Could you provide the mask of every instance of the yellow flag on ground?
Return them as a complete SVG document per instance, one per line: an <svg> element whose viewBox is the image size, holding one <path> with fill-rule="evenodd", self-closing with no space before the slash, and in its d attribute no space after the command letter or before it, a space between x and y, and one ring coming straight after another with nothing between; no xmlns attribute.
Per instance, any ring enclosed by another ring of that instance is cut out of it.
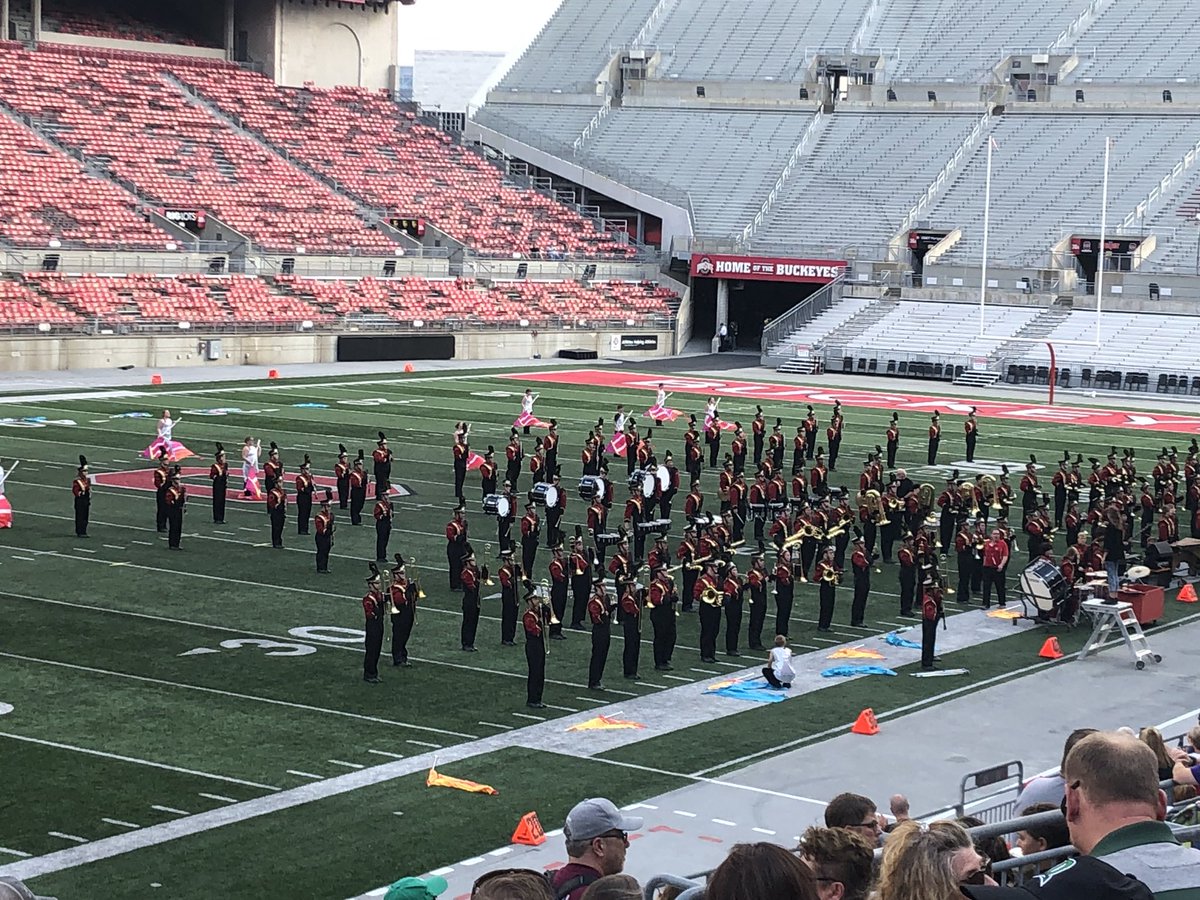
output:
<svg viewBox="0 0 1200 900"><path fill-rule="evenodd" d="M497 795L498 791L490 786L467 780L443 775L437 772L436 768L431 767L427 777L427 786L435 786L455 789L467 792L480 793L491 795Z"/></svg>
<svg viewBox="0 0 1200 900"><path fill-rule="evenodd" d="M1015 609L1000 608L986 613L987 617L1003 619L1015 619L1020 617L1021 613Z"/></svg>
<svg viewBox="0 0 1200 900"><path fill-rule="evenodd" d="M872 659L881 660L886 658L879 650L868 649L861 645L860 646L847 648L839 648L827 657L829 659Z"/></svg>
<svg viewBox="0 0 1200 900"><path fill-rule="evenodd" d="M572 732L594 730L639 729L645 728L645 724L637 723L632 721L619 719L608 715L602 715L574 725L565 730Z"/></svg>

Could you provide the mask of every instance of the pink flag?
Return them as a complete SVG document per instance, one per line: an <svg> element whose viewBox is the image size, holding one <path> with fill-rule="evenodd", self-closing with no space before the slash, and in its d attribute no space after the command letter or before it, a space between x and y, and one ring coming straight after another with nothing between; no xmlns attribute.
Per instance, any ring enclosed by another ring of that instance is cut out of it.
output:
<svg viewBox="0 0 1200 900"><path fill-rule="evenodd" d="M253 499L258 500L263 499L263 495L258 482L259 471L255 468L250 468L244 479L244 491L250 494Z"/></svg>
<svg viewBox="0 0 1200 900"><path fill-rule="evenodd" d="M165 447L167 451L167 458L169 462L176 462L197 455L176 440L166 441L161 438L156 438L154 442L142 452L143 458L155 460L159 457L160 450Z"/></svg>
<svg viewBox="0 0 1200 900"><path fill-rule="evenodd" d="M467 470L476 470L483 464L485 460L483 456L471 450L468 455L466 466Z"/></svg>
<svg viewBox="0 0 1200 900"><path fill-rule="evenodd" d="M681 411L656 404L647 410L645 415L656 422L668 421L672 422L682 414Z"/></svg>
<svg viewBox="0 0 1200 900"><path fill-rule="evenodd" d="M627 451L627 444L624 432L617 432L605 447L606 452L619 456L624 457Z"/></svg>
<svg viewBox="0 0 1200 900"><path fill-rule="evenodd" d="M722 420L718 420L718 426L720 430L731 431L737 430L735 423ZM706 429L712 424L712 415L706 415L704 425Z"/></svg>
<svg viewBox="0 0 1200 900"><path fill-rule="evenodd" d="M531 414L523 412L513 423L513 427L524 427L549 428L549 424L538 419Z"/></svg>

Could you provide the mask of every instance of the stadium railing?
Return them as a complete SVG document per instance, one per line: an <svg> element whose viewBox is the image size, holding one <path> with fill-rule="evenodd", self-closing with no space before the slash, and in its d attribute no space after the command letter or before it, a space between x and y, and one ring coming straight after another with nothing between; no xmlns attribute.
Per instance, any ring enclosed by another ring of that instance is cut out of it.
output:
<svg viewBox="0 0 1200 900"><path fill-rule="evenodd" d="M824 286L764 327L761 339L760 350L764 365L770 365L772 361L783 361L791 357L791 354L771 356L767 355L770 348L780 343L794 331L831 307L842 295L845 276L841 276Z"/></svg>

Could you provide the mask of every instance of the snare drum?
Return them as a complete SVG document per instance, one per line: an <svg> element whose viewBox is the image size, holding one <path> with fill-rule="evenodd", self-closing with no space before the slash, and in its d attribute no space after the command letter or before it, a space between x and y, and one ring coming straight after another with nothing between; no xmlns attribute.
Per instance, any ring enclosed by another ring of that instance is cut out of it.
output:
<svg viewBox="0 0 1200 900"><path fill-rule="evenodd" d="M530 492L530 498L533 502L543 506L547 509L553 509L557 507L558 501L558 488L550 483L541 482L534 485Z"/></svg>
<svg viewBox="0 0 1200 900"><path fill-rule="evenodd" d="M767 514L767 505L764 503L752 503L748 506L750 517L756 521L765 521Z"/></svg>

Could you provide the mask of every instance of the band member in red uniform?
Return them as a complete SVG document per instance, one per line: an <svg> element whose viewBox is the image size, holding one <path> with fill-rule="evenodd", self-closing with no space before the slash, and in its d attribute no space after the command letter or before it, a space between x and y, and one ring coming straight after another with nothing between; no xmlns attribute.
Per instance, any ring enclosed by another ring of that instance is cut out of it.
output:
<svg viewBox="0 0 1200 900"><path fill-rule="evenodd" d="M976 418L976 407L972 407L964 423L964 435L966 451L966 461L969 463L974 461L975 452L978 435L978 424Z"/></svg>
<svg viewBox="0 0 1200 900"><path fill-rule="evenodd" d="M272 548L277 549L284 549L283 532L286 522L286 514L288 502L286 491L286 484L282 478L278 478L273 489L267 496L267 505L271 526L271 532Z"/></svg>
<svg viewBox="0 0 1200 900"><path fill-rule="evenodd" d="M269 494L277 482L283 480L283 464L279 459L279 445L271 440L271 449L267 456L267 460L263 465L263 490Z"/></svg>
<svg viewBox="0 0 1200 900"><path fill-rule="evenodd" d="M957 556L957 565L958 579L956 599L958 603L965 604L970 603L970 584L975 562L974 555L974 539L966 518L965 514L958 519L958 529L954 539L954 546Z"/></svg>
<svg viewBox="0 0 1200 900"><path fill-rule="evenodd" d="M721 614L721 594L717 585L716 562L710 559L705 562L703 572L696 581L693 590L693 599L698 605L700 632L699 641L700 662L715 662L716 642L719 633Z"/></svg>
<svg viewBox="0 0 1200 900"><path fill-rule="evenodd" d="M545 457L542 438L538 437L535 441L534 449L528 458L531 477L533 484L543 483L547 481L547 475L548 471L545 464Z"/></svg>
<svg viewBox="0 0 1200 900"><path fill-rule="evenodd" d="M614 579L622 578L632 572L632 564L630 558L628 540L623 538L617 546L617 550L608 564L608 570ZM603 577L603 571L598 571L598 576Z"/></svg>
<svg viewBox="0 0 1200 900"><path fill-rule="evenodd" d="M390 603L397 611L391 614L392 637L391 648L393 666L411 667L408 657L407 644L415 624L416 606L419 591L416 583L408 579L405 562L401 554L397 553L394 558L396 563L392 568L392 581L390 589Z"/></svg>
<svg viewBox="0 0 1200 900"><path fill-rule="evenodd" d="M348 461L347 451L343 444L339 444L339 452L334 471L339 507L344 510L348 508L350 492L349 479L351 468Z"/></svg>
<svg viewBox="0 0 1200 900"><path fill-rule="evenodd" d="M807 413L803 423L803 427L805 431L806 443L806 451L807 459L812 460L816 449L817 439L819 427L812 404L807 405Z"/></svg>
<svg viewBox="0 0 1200 900"><path fill-rule="evenodd" d="M606 547L599 544L597 540L598 536L607 532L606 527L607 510L601 497L597 495L592 501L587 510L587 527L594 546L596 557L600 566L603 566L606 554Z"/></svg>
<svg viewBox="0 0 1200 900"><path fill-rule="evenodd" d="M700 483L698 479L692 481L690 493L686 496L684 509L685 517L689 520L703 512L704 498L700 488Z"/></svg>
<svg viewBox="0 0 1200 900"><path fill-rule="evenodd" d="M376 562L387 562L387 550L392 528L393 516L393 508L388 493L388 486L385 481L382 492L376 501L373 512L376 534Z"/></svg>
<svg viewBox="0 0 1200 900"><path fill-rule="evenodd" d="M1043 552L1048 530L1047 524L1039 513L1040 509L1036 508L1026 521L1025 528L1027 539L1027 547L1030 563L1037 559Z"/></svg>
<svg viewBox="0 0 1200 900"><path fill-rule="evenodd" d="M812 493L818 496L823 497L827 495L829 490L827 479L827 470L824 463L822 449L817 449L814 464L810 471L809 480L809 487Z"/></svg>
<svg viewBox="0 0 1200 900"><path fill-rule="evenodd" d="M709 448L709 468L715 468L720 450L721 435L720 418L719 413L714 410L710 419L705 426L705 442Z"/></svg>
<svg viewBox="0 0 1200 900"><path fill-rule="evenodd" d="M460 633L462 650L466 652L476 652L475 641L480 613L480 588L482 583L488 580L487 565L483 566L482 573L477 565L474 552L470 544L467 544L460 579L463 588L462 607L462 619Z"/></svg>
<svg viewBox="0 0 1200 900"><path fill-rule="evenodd" d="M1077 543L1081 526L1081 518L1076 505L1074 502L1070 503L1064 516L1063 523L1064 531L1066 539L1068 545L1073 545Z"/></svg>
<svg viewBox="0 0 1200 900"><path fill-rule="evenodd" d="M589 664L588 688L594 690L604 690L602 679L607 660L611 638L611 609L601 573L594 582L592 595L589 600L587 609L591 625L591 654Z"/></svg>
<svg viewBox="0 0 1200 900"><path fill-rule="evenodd" d="M573 630L585 630L584 620L593 571L592 560L586 552L581 527L576 524L574 537L571 543L571 552L568 562L572 595L572 609L569 627Z"/></svg>
<svg viewBox="0 0 1200 900"><path fill-rule="evenodd" d="M377 447L372 453L375 484L375 495L377 499L385 493L386 489L380 486L390 484L391 471L394 455L388 445L387 438L383 432L379 430L378 435Z"/></svg>
<svg viewBox="0 0 1200 900"><path fill-rule="evenodd" d="M696 528L690 524L685 527L683 539L676 550L676 557L681 566L682 580L681 612L689 612L693 609L694 593L694 586L698 576L698 569L695 562L698 557L698 545L696 539Z"/></svg>
<svg viewBox="0 0 1200 900"><path fill-rule="evenodd" d="M736 564L731 561L727 566L719 588L722 595L722 603L725 619L725 652L727 656L735 657L739 656L739 638L743 609L743 595L745 591L745 584L737 569Z"/></svg>
<svg viewBox="0 0 1200 900"><path fill-rule="evenodd" d="M940 413L935 410L931 417L931 423L928 430L927 465L932 466L936 465L938 449L940 442Z"/></svg>
<svg viewBox="0 0 1200 900"><path fill-rule="evenodd" d="M997 529L992 531L989 539L984 545L982 563L983 579L982 586L983 608L991 608L991 590L995 587L998 606L1002 607L1006 606L1006 596L1005 571L1009 557L1010 549L1001 532Z"/></svg>
<svg viewBox="0 0 1200 900"><path fill-rule="evenodd" d="M897 558L899 566L900 612L901 617L909 617L914 615L914 607L918 572L915 552L912 546L910 534L905 534Z"/></svg>
<svg viewBox="0 0 1200 900"><path fill-rule="evenodd" d="M547 434L543 440L543 451L545 462L545 471L551 476L558 471L557 457L560 437L557 431L557 419L551 418Z"/></svg>
<svg viewBox="0 0 1200 900"><path fill-rule="evenodd" d="M744 539L744 530L747 516L746 501L747 488L743 474L738 473L729 491L729 501L733 516L731 538L734 543L741 543Z"/></svg>
<svg viewBox="0 0 1200 900"><path fill-rule="evenodd" d="M498 467L495 461L495 447L489 444L484 455L484 460L480 465L478 470L481 478L481 499L496 493L498 477Z"/></svg>
<svg viewBox="0 0 1200 900"><path fill-rule="evenodd" d="M1034 513L1037 508L1040 491L1038 477L1036 473L1036 457L1031 453L1030 462L1026 464L1026 474L1021 478L1020 489L1022 493L1022 505L1023 517L1027 518Z"/></svg>
<svg viewBox="0 0 1200 900"><path fill-rule="evenodd" d="M501 646L515 646L515 638L518 610L518 593L521 589L518 571L512 560L512 550L502 549L500 553L501 564L497 573L497 579L501 588Z"/></svg>
<svg viewBox="0 0 1200 900"><path fill-rule="evenodd" d="M792 471L793 475L803 471L806 451L806 446L807 440L803 425L796 426L796 433L793 439L793 454Z"/></svg>
<svg viewBox="0 0 1200 900"><path fill-rule="evenodd" d="M632 487L628 490L630 495L626 502L623 517L626 533L632 533L634 541L634 552L633 561L639 564L644 560L644 552L645 532L636 526L644 520L644 510L646 501L641 496L640 488Z"/></svg>
<svg viewBox="0 0 1200 900"><path fill-rule="evenodd" d="M766 434L766 425L762 407L756 404L756 412L752 422L753 460L756 467L760 465L762 461Z"/></svg>
<svg viewBox="0 0 1200 900"><path fill-rule="evenodd" d="M622 627L623 641L622 666L624 678L631 680L637 679L640 654L641 622L642 602L638 585L630 578L616 584L619 597L618 613Z"/></svg>
<svg viewBox="0 0 1200 900"><path fill-rule="evenodd" d="M746 577L746 587L748 591L749 612L748 645L750 650L762 650L762 631L766 615L767 585L769 575L765 568L764 555L760 552L754 554L751 559L751 565Z"/></svg>
<svg viewBox="0 0 1200 900"><path fill-rule="evenodd" d="M167 517L166 494L170 484L170 470L167 458L167 451L164 446L159 452L159 462L153 473L153 479L156 495L156 530L161 533L167 531Z"/></svg>
<svg viewBox="0 0 1200 900"><path fill-rule="evenodd" d="M369 476L364 467L364 451L360 449L358 457L354 461L353 467L350 476L350 516L351 524L357 526L362 525L362 511L365 505Z"/></svg>
<svg viewBox="0 0 1200 900"><path fill-rule="evenodd" d="M222 443L217 443L214 461L210 467L209 475L212 486L212 515L214 524L224 524L225 509L227 496L228 476L228 465L225 452Z"/></svg>
<svg viewBox="0 0 1200 900"><path fill-rule="evenodd" d="M1168 504L1164 509L1161 517L1158 523L1158 542L1174 543L1179 539L1178 528L1178 521L1174 504Z"/></svg>
<svg viewBox="0 0 1200 900"><path fill-rule="evenodd" d="M175 466L171 475L166 496L168 531L168 545L170 549L181 550L181 533L186 504L186 489L181 480L179 467Z"/></svg>
<svg viewBox="0 0 1200 900"><path fill-rule="evenodd" d="M527 574L533 573L540 534L541 524L533 500L526 503L526 511L521 521L522 570Z"/></svg>
<svg viewBox="0 0 1200 900"><path fill-rule="evenodd" d="M1144 551L1147 546L1154 528L1154 519L1158 508L1148 482L1143 481L1141 486L1142 490L1139 502L1141 514L1140 542Z"/></svg>
<svg viewBox="0 0 1200 900"><path fill-rule="evenodd" d="M674 580L670 575L665 564L652 569L653 579L649 587L647 601L650 608L650 618L653 631L653 648L655 671L669 671L673 668L670 664L676 640L676 622L675 605L677 598Z"/></svg>
<svg viewBox="0 0 1200 900"><path fill-rule="evenodd" d="M374 684L381 682L378 672L378 663L382 647L384 632L385 600L381 590L381 581L378 574L373 574L366 582L369 590L362 600L365 619L365 646L363 670L364 674L364 681Z"/></svg>
<svg viewBox="0 0 1200 900"><path fill-rule="evenodd" d="M519 491L519 479L521 474L524 457L524 453L519 434L516 428L512 428L509 442L506 448L506 470L505 479L511 486L514 492ZM588 460L585 455L584 464L584 474L588 474Z"/></svg>
<svg viewBox="0 0 1200 900"><path fill-rule="evenodd" d="M830 632L836 597L836 588L841 578L841 572L837 569L834 558L834 548L830 545L825 548L823 556L814 569L813 581L819 585L819 594L820 600L818 622L818 631L825 632Z"/></svg>
<svg viewBox="0 0 1200 900"><path fill-rule="evenodd" d="M468 523L465 518L465 504L461 499L459 503L453 510L452 519L445 528L445 534L447 541L447 554L450 591L462 590L461 575L465 553L465 549L468 544Z"/></svg>
<svg viewBox="0 0 1200 900"><path fill-rule="evenodd" d="M729 498L729 490L734 480L732 458L727 455L724 461L722 470L719 474L718 479L718 491L719 511L723 514L731 509Z"/></svg>
<svg viewBox="0 0 1200 900"><path fill-rule="evenodd" d="M297 512L297 535L308 535L311 515L314 485L310 472L311 462L309 455L305 454L304 459L294 480L294 484Z"/></svg>
<svg viewBox="0 0 1200 900"><path fill-rule="evenodd" d="M568 575L567 562L564 558L563 548L561 544L555 544L552 549L553 557L548 567L550 579L550 598L554 615L558 622L550 626L550 638L554 640L566 640L562 632L562 622L566 615L566 609L568 589Z"/></svg>
<svg viewBox="0 0 1200 900"><path fill-rule="evenodd" d="M853 598L851 612L851 625L857 627L863 626L867 601L870 589L871 562L866 550L865 541L860 532L855 528L854 548L851 558L851 565L853 573Z"/></svg>
<svg viewBox="0 0 1200 900"><path fill-rule="evenodd" d="M946 555L954 535L956 522L961 515L965 515L965 511L961 509L961 505L957 487L958 471L956 468L947 480L946 487L938 496L936 502L939 508L939 531L938 548L942 555Z"/></svg>
<svg viewBox="0 0 1200 900"><path fill-rule="evenodd" d="M790 620L794 597L794 588L791 556L789 551L781 548L778 553L774 574L776 601L776 614L775 631L776 635L788 636Z"/></svg>
<svg viewBox="0 0 1200 900"><path fill-rule="evenodd" d="M1064 451L1064 458L1060 460L1058 469L1052 477L1051 482L1053 490L1054 504L1054 524L1056 528L1061 528L1067 503L1067 484L1071 474L1068 469L1069 461L1069 454Z"/></svg>
<svg viewBox="0 0 1200 900"><path fill-rule="evenodd" d="M745 462L747 454L747 443L740 422L735 422L735 429L730 451L732 456L735 476L743 474L745 469Z"/></svg>
<svg viewBox="0 0 1200 900"><path fill-rule="evenodd" d="M942 591L934 577L931 575L926 577L922 586L922 645L921 668L925 670L937 669L936 663L939 657L935 656L937 627L939 622L944 619L944 612Z"/></svg>
<svg viewBox="0 0 1200 900"><path fill-rule="evenodd" d="M464 501L464 484L466 475L468 458L470 454L468 441L469 427L466 423L458 423L455 430L454 443L452 448L454 476L454 486L455 496L460 502ZM341 508L345 508L344 500Z"/></svg>
<svg viewBox="0 0 1200 900"><path fill-rule="evenodd" d="M899 448L900 430L898 419L898 413L893 412L890 423L886 432L887 467L889 471L896 469L896 456Z"/></svg>
<svg viewBox="0 0 1200 900"><path fill-rule="evenodd" d="M527 707L541 710L546 707L542 700L545 676L545 660L547 652L545 629L549 611L545 610L531 584L525 595L526 609L522 617L522 624L525 635L525 653L528 673L527 678Z"/></svg>
<svg viewBox="0 0 1200 900"><path fill-rule="evenodd" d="M320 505L320 510L314 518L314 522L316 553L316 571L320 574L329 574L329 559L332 547L335 528L334 518L330 509L331 499L331 492L326 489Z"/></svg>
<svg viewBox="0 0 1200 900"><path fill-rule="evenodd" d="M839 454L844 424L844 419L841 412L840 401L835 400L834 407L831 417L830 424L827 428L827 443L829 451L829 470L836 470L836 462Z"/></svg>
<svg viewBox="0 0 1200 900"><path fill-rule="evenodd" d="M668 449L664 455L664 464L668 473L668 486L666 490L661 490L659 499L660 513L660 518L671 519L673 497L678 493L680 486L680 473L674 462L672 452Z"/></svg>

